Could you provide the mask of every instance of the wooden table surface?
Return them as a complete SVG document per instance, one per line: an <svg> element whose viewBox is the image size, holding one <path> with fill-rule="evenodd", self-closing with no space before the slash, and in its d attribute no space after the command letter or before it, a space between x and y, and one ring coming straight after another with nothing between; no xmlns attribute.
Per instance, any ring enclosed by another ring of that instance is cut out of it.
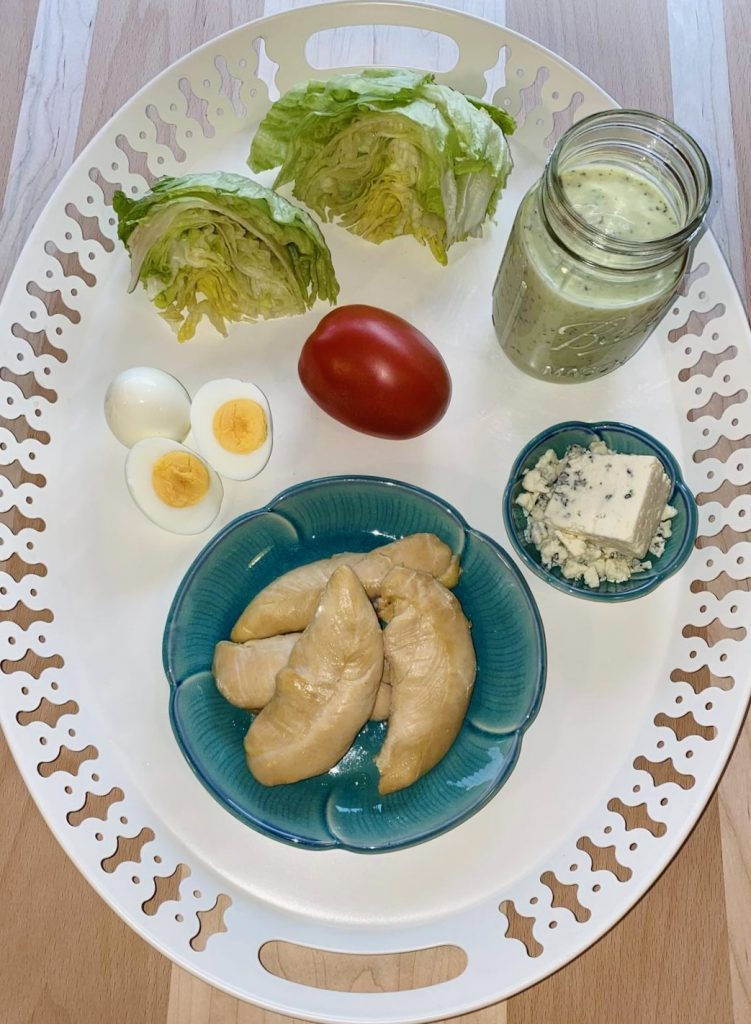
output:
<svg viewBox="0 0 751 1024"><path fill-rule="evenodd" d="M470 1024L647 1024L658 1021L703 1024L748 1024L751 1018L751 726L747 723L719 788L689 840L664 875L631 913L593 948L551 978L509 1001L460 1018ZM215 35L255 17L302 5L292 0L5 0L0 38L0 193L4 193L0 290L43 203L91 135L142 85L169 63ZM234 1000L175 967L127 928L84 881L48 832L0 737L0 790L5 813L0 838L0 924L4 941L0 967L0 1024L281 1024L286 1019ZM695 134L707 150L720 188L712 225L749 308L751 273L751 102L748 63L751 40L751 2L741 0L442 0L444 6L462 9L508 25L551 48L592 77L622 103L668 115ZM352 980L360 990L379 986L378 969Z"/></svg>

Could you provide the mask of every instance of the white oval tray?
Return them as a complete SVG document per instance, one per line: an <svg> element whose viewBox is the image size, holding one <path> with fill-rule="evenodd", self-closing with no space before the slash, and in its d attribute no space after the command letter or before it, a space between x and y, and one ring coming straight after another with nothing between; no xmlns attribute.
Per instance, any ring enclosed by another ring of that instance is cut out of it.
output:
<svg viewBox="0 0 751 1024"><path fill-rule="evenodd" d="M751 610L744 559L751 559L748 530L751 346L741 304L713 238L702 240L684 294L637 357L600 382L562 389L525 378L508 363L493 338L490 289L515 209L555 138L572 119L614 104L584 76L539 46L494 24L425 5L362 2L303 9L243 26L182 59L133 98L84 151L57 190L28 240L2 304L0 541L2 724L26 782L55 835L94 887L135 930L176 962L222 989L277 1011L314 1020L403 1022L453 1016L520 991L570 960L614 925L671 860L706 804L732 748L749 699L748 622ZM192 390L211 376L251 377L269 394L277 427L272 463L256 481L229 486L219 525L301 479L346 472L394 475L437 492L506 546L499 504L508 469L522 444L552 421L619 418L654 433L673 450L701 504L700 539L685 570L643 600L612 607L569 599L529 576L546 627L550 660L546 697L510 780L488 806L456 830L411 850L366 858L336 850L319 855L285 846L253 832L225 812L196 781L171 735L159 648L165 614L182 573L208 537L181 538L154 529L129 502L123 478L123 451L105 430L101 407L105 387L117 370L145 362L173 371ZM277 62L276 90L311 76L304 43L318 29L360 24L407 26L445 34L458 45L458 63L440 78L475 95L486 91L485 71L505 61L505 83L496 96L521 122L512 142L516 165L497 220L481 240L455 246L445 270L409 238L373 247L333 226L325 226L346 301L387 306L421 327L443 351L455 384L451 409L437 429L414 441L397 445L349 432L321 413L302 393L295 373L298 348L325 309L292 320L234 327L227 342L206 332L180 347L140 291L127 296L128 265L108 203L114 184L141 193L155 175L216 168L243 171L251 133L270 103L263 72ZM412 991L374 994L324 991L279 979L260 965L259 948L273 939L352 953L403 951L450 943L466 951L466 969L452 981Z"/></svg>

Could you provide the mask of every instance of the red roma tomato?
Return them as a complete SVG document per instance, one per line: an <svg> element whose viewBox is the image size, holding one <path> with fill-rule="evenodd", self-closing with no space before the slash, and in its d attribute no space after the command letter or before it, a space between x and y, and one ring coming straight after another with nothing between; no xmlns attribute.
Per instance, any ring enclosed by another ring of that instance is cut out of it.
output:
<svg viewBox="0 0 751 1024"><path fill-rule="evenodd" d="M408 439L424 433L440 420L448 407L451 395L451 380L443 358L431 342L411 324L392 313L366 305L350 305L337 308L325 316L304 344L298 364L300 380L311 398L332 417L358 431L388 439Z"/></svg>

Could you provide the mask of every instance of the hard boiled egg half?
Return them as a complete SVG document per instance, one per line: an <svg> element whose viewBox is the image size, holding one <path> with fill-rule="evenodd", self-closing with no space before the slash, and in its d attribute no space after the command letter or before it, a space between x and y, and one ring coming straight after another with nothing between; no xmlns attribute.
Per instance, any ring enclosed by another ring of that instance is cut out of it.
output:
<svg viewBox="0 0 751 1024"><path fill-rule="evenodd" d="M270 406L264 394L255 384L232 379L218 379L205 383L195 395L192 402L190 416L192 435L197 448L210 465L220 474L232 480L246 480L260 473L271 455L273 430Z"/></svg>
<svg viewBox="0 0 751 1024"><path fill-rule="evenodd" d="M223 496L223 486L217 474L199 455L182 444L165 437L151 437L135 443L128 453L125 470L127 485L133 499L144 514L158 526L177 534L197 534L209 527L219 513Z"/></svg>
<svg viewBox="0 0 751 1024"><path fill-rule="evenodd" d="M162 370L152 367L131 367L117 375L107 389L104 405L106 420L114 436L128 448L147 437L164 437L183 442L190 428L190 395L176 378Z"/></svg>

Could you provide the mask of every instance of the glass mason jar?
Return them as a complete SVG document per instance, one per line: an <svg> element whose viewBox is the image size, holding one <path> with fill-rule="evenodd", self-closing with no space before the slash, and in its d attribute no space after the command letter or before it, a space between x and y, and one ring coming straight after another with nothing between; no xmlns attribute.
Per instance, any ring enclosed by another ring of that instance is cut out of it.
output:
<svg viewBox="0 0 751 1024"><path fill-rule="evenodd" d="M638 110L612 110L592 115L570 128L561 138L547 161L542 177L525 196L519 208L493 290L493 321L501 347L516 366L538 379L571 384L605 375L625 363L642 345L668 307L690 262L694 245L702 230L711 195L711 174L701 147L686 133L668 120Z"/></svg>

